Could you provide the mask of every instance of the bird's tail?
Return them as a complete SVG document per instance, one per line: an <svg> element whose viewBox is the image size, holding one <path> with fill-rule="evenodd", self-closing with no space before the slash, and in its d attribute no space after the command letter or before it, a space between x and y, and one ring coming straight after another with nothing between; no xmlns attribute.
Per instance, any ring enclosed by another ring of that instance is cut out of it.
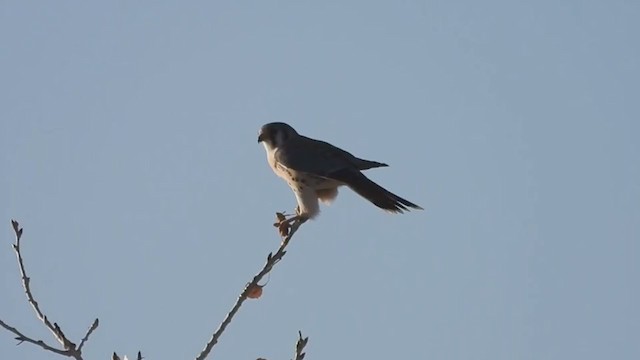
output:
<svg viewBox="0 0 640 360"><path fill-rule="evenodd" d="M357 193L378 207L387 211L395 213L402 213L410 208L423 210L423 208L399 196L392 193L369 179L359 171L347 169L342 170L331 174L331 177L344 183Z"/></svg>

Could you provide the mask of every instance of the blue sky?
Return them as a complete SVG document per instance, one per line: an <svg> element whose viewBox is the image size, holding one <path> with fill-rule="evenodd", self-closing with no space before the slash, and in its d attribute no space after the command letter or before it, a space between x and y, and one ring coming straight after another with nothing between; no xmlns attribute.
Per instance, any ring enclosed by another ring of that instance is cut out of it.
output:
<svg viewBox="0 0 640 360"><path fill-rule="evenodd" d="M246 303L214 352L225 359L290 359L298 330L309 336L308 359L636 359L640 357L640 256L639 30L640 4L628 1L412 1L26 2L0 2L0 166L1 274L0 318L37 338L51 338L26 304L11 249L11 217L25 227L23 249L35 294L47 314L78 340L96 316L102 322L84 351L88 358L107 358L111 352L134 354L141 349L148 359L194 358L244 286L280 242L272 225L275 211L292 210L296 203L287 185L272 174L256 137L261 124L285 120L302 133L344 147L358 156L391 164L390 168L369 170L368 177L427 209L398 216L386 214L346 189L316 220L302 226L282 263L275 268L262 299ZM26 344L17 347L10 333L0 332L0 354L10 359L50 359L54 356Z"/></svg>

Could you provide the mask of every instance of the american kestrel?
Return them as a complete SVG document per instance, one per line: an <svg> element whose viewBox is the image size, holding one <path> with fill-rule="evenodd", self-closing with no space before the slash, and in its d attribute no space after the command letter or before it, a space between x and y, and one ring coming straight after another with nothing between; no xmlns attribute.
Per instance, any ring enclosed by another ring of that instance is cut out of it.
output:
<svg viewBox="0 0 640 360"><path fill-rule="evenodd" d="M339 187L345 185L378 207L392 213L401 213L410 209L422 209L421 207L385 189L366 177L361 171L373 168L389 166L387 164L358 158L346 151L325 142L309 138L301 135L287 123L278 122L265 124L259 131L258 142L263 144L266 150L268 162L275 174L284 179L295 194L298 205L296 211L297 215L287 221L299 220L301 223L315 217L319 214L319 201L327 204L333 201L337 196Z"/></svg>

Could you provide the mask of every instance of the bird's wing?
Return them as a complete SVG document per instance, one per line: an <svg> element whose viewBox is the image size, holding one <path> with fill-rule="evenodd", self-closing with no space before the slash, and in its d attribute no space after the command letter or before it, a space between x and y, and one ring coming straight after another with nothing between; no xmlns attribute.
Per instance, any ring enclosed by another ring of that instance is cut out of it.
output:
<svg viewBox="0 0 640 360"><path fill-rule="evenodd" d="M328 143L302 136L291 139L279 149L275 154L276 161L287 167L295 170L310 173L319 176L331 178L330 174L339 170L348 168L362 170L378 167L388 166L387 164L361 159L356 157L350 153Z"/></svg>

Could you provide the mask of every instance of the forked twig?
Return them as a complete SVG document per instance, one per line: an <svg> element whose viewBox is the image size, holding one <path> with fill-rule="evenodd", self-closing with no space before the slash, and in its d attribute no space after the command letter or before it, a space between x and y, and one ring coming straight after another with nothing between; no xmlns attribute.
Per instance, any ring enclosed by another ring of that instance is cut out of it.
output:
<svg viewBox="0 0 640 360"><path fill-rule="evenodd" d="M26 272L20 246L23 230L16 221L12 219L12 224L16 237L16 241L13 247L17 257L23 287L28 301L39 319L52 333L55 339L62 345L64 349L58 349L40 340L35 340L25 335L17 329L0 320L0 326L14 334L19 343L25 342L33 344L53 353L73 358L77 360L82 360L82 350L91 335L99 326L99 320L96 318L77 346L67 338L58 324L50 321L40 308L38 303L33 295L30 285L30 279ZM267 256L267 260L261 271L254 276L252 281L247 284L234 305L212 336L201 353L197 356L195 360L204 360L209 354L218 341L222 334L244 302L257 288L262 288L259 283L286 254L286 248L295 233L304 221L294 221L289 227L280 225L279 230L283 236L282 242L275 254L271 253ZM308 337L303 339L300 331L299 338L296 344L295 355L295 360L303 360L305 356L303 350L308 341ZM121 359L114 351L112 359ZM137 360L142 360L142 354L138 352ZM279 219L284 215L278 214Z"/></svg>
<svg viewBox="0 0 640 360"><path fill-rule="evenodd" d="M41 340L35 340L21 333L20 331L13 327L0 320L0 326L4 327L7 330L15 334L17 336L14 338L18 341L18 345L23 342L31 343L44 349L55 353L61 355L69 356L70 355L68 350L60 350L56 348L52 347Z"/></svg>
<svg viewBox="0 0 640 360"><path fill-rule="evenodd" d="M283 240L275 254L270 253L267 257L267 261L261 271L254 276L251 282L247 284L234 305L207 343L205 347L196 358L196 360L204 360L209 354L218 341L220 337L226 328L231 322L233 318L249 295L249 292L257 286L262 278L270 272L273 268L283 257L286 253L285 249L288 245L291 239L302 223L299 221L295 221L291 226L290 230Z"/></svg>
<svg viewBox="0 0 640 360"><path fill-rule="evenodd" d="M12 246L17 258L22 283L28 302L32 307L38 318L51 332L56 340L61 344L64 350L58 349L51 346L41 340L35 340L23 334L17 328L12 327L0 320L0 325L17 336L16 339L19 343L26 342L39 346L44 349L60 355L71 357L77 360L82 360L82 356L81 352L83 347L88 340L90 336L96 329L99 323L98 319L95 320L86 333L78 347L66 337L60 326L56 322L52 323L40 308L38 303L33 295L30 284L30 277L27 275L20 247L23 230L17 221L13 220L11 222L16 237L16 241Z"/></svg>
<svg viewBox="0 0 640 360"><path fill-rule="evenodd" d="M19 227L19 223L12 219L12 224L16 237L16 242L12 245L17 257L22 282L28 302L32 307L36 314L39 320L43 322L46 327L50 330L56 340L66 349L75 348L75 345L71 346L72 344L64 335L57 324L54 326L44 314L41 310L38 303L33 296L30 285L30 279L27 275L20 249L22 232L23 229Z"/></svg>

